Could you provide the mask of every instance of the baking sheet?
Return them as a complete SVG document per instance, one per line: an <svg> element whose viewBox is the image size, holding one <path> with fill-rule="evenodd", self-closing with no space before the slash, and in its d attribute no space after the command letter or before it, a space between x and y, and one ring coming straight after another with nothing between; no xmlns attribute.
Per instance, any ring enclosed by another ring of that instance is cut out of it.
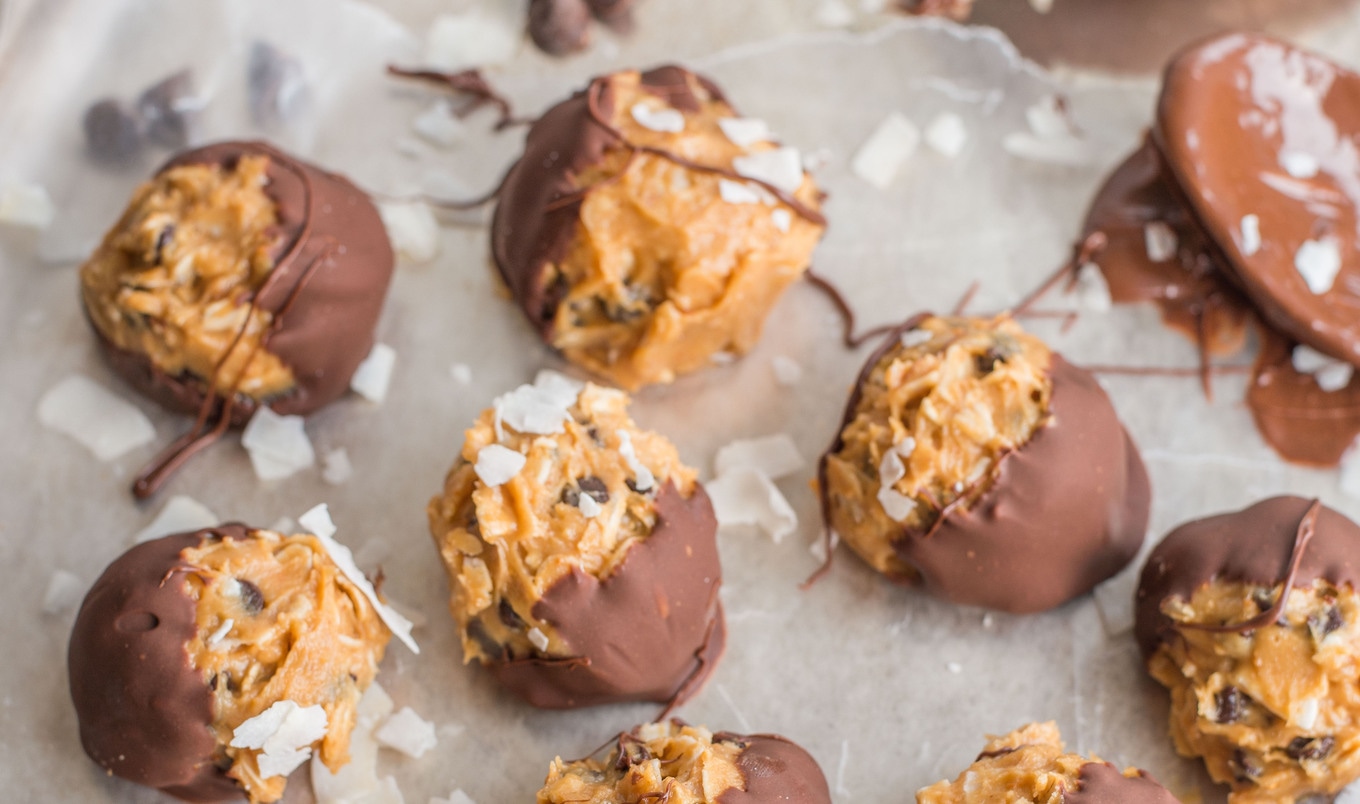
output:
<svg viewBox="0 0 1360 804"><path fill-rule="evenodd" d="M47 579L59 568L90 584L172 494L190 494L223 517L264 526L327 501L348 545L386 544L386 592L425 617L419 658L393 644L379 677L394 699L440 725L438 748L418 761L383 755L410 803L461 788L482 804L531 800L553 755L577 756L657 712L651 704L549 714L514 701L477 667L465 667L445 607L446 584L425 528L424 506L461 446L461 432L493 397L557 363L497 289L486 256L486 229L463 222L444 228L435 261L399 269L378 337L399 353L390 394L381 407L349 397L307 420L318 453L344 446L355 468L345 485L326 485L318 468L272 484L257 481L235 435L195 460L150 504L135 505L126 489L134 472L189 423L138 398L100 363L77 305L76 266L156 159L122 172L93 167L82 154L78 117L91 100L111 93L126 97L188 65L206 96L202 138L267 136L388 196L436 185L487 188L515 155L523 133L490 134L490 116L473 116L469 141L449 150L411 144L410 123L438 94L384 77L385 63L417 63L434 2L394 2L390 13L349 0L178 2L171 0L48 0L1 19L0 40L0 178L39 181L55 198L59 219L43 234L0 227L0 445L0 604L11 615L0 619L0 787L6 800L149 802L170 799L104 775L81 752L65 687L65 643L73 613L42 614ZM916 788L961 772L985 738L1032 720L1057 719L1071 748L1149 769L1187 801L1206 783L1196 765L1175 757L1165 736L1165 696L1142 674L1130 633L1108 633L1090 596L1044 615L1015 617L948 605L887 584L842 550L832 575L805 593L796 587L814 568L819 516L808 485L863 356L838 346L838 322L826 300L804 284L793 288L773 313L760 346L743 360L638 395L632 411L640 423L670 435L688 462L707 469L717 448L736 438L789 432L809 465L779 484L800 516L800 530L777 545L756 532L721 535L730 647L705 690L678 714L717 729L780 732L800 742L822 763L838 801L908 801ZM692 0L682 7L652 0L630 40L601 35L591 53L559 63L525 48L492 78L524 112L536 112L602 70L679 58L715 77L745 114L765 118L788 144L830 154L820 174L832 225L814 263L841 286L866 323L897 321L920 309L946 310L977 279L976 312L1011 304L1062 261L1100 177L1138 141L1156 91L1154 79L1064 70L1059 79L1022 60L1004 37L990 29L863 16L853 32L817 29L815 2ZM1285 466L1258 439L1242 402L1242 377L1219 378L1211 404L1187 378L1107 376L1105 384L1146 458L1154 483L1152 542L1180 521L1284 492L1316 496L1357 518L1360 503L1339 494L1336 473ZM158 442L106 465L35 419L40 394L71 372L83 373L135 402L156 424ZM1068 333L1045 320L1031 326L1076 362L1193 366L1191 345L1161 327L1151 308L1084 314ZM852 176L848 156L890 110L924 125L943 110L962 116L971 140L954 160L922 148L885 192ZM260 131L245 114L245 58L257 38L291 51L303 65L312 95L306 113L286 130ZM1005 135L1026 128L1025 109L1057 91L1066 96L1091 158L1075 168L1018 160L1001 147ZM1360 40L1360 24L1319 13L1293 26L1300 37L1337 54ZM777 385L770 360L782 354L805 369L793 390ZM1132 593L1129 572L1102 592L1108 614ZM296 774L287 800L309 802L305 773ZM473 380L465 387L450 374L451 363L468 364Z"/></svg>

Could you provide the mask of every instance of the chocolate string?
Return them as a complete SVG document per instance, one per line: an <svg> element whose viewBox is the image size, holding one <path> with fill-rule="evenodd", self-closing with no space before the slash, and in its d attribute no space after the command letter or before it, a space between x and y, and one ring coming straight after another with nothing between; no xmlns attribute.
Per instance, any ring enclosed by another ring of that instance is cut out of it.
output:
<svg viewBox="0 0 1360 804"><path fill-rule="evenodd" d="M980 288L980 281L974 280L960 297L951 311L951 315L956 317L964 315L967 308L970 305Z"/></svg>
<svg viewBox="0 0 1360 804"><path fill-rule="evenodd" d="M1064 279L1075 277L1076 271L1083 265L1089 262L1106 247L1108 240L1104 232L1093 232L1077 245L1071 257L1008 311L1014 317L1022 315L1035 303L1055 287Z"/></svg>
<svg viewBox="0 0 1360 804"><path fill-rule="evenodd" d="M492 87L479 69L474 68L454 73L429 70L401 68L395 65L389 65L386 70L390 75L433 83L459 93L472 96L472 100L456 111L456 115L461 118L486 105L493 105L499 111L499 118L493 129L499 131L512 126L533 124L534 119L515 117L508 99Z"/></svg>
<svg viewBox="0 0 1360 804"><path fill-rule="evenodd" d="M1300 521L1296 531L1294 543L1287 571L1278 597L1271 607L1257 616L1236 624L1227 623L1219 625L1194 623L1190 622L1177 624L1182 628L1213 633L1240 633L1254 630L1274 624L1282 615L1287 604L1288 597L1295 584L1302 560L1310 543L1316 532L1316 524L1321 508L1320 500L1315 498Z"/></svg>
<svg viewBox="0 0 1360 804"><path fill-rule="evenodd" d="M858 334L854 333L856 322L856 314L846 299L834 284L811 268L807 268L804 275L808 281L831 301L842 321L842 342L848 348L856 348L870 340L883 335L896 328L896 324L879 325Z"/></svg>

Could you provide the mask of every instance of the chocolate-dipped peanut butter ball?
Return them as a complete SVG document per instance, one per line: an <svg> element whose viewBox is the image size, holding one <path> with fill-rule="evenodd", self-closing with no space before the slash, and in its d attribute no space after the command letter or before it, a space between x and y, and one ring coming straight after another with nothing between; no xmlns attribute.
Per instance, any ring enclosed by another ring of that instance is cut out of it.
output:
<svg viewBox="0 0 1360 804"><path fill-rule="evenodd" d="M1230 803L1291 802L1336 793L1360 776L1360 698L1356 691L1356 669L1360 651L1360 598L1355 590L1360 571L1360 526L1316 501L1284 496L1264 500L1243 510L1189 522L1172 531L1150 555L1137 592L1136 633L1150 675L1171 692L1170 731L1178 753L1201 758L1213 779L1231 787Z"/></svg>
<svg viewBox="0 0 1360 804"><path fill-rule="evenodd" d="M979 804L1002 801L1024 804L1176 804L1178 799L1143 771L1133 768L1121 772L1107 762L1066 752L1058 728L1053 722L1028 724L1004 736L992 738L974 763L953 782L942 781L918 791L916 798L917 804Z"/></svg>
<svg viewBox="0 0 1360 804"><path fill-rule="evenodd" d="M137 190L124 213L80 271L83 307L108 360L130 383L168 408L200 416L192 436L246 422L259 405L267 405L280 414L308 414L344 393L356 368L369 352L395 261L386 232L371 200L344 177L320 170L261 142L223 142L179 154ZM138 493L149 494L161 478L154 475L140 482Z"/></svg>
<svg viewBox="0 0 1360 804"><path fill-rule="evenodd" d="M766 315L784 289L803 274L824 228L818 188L804 171L797 150L775 144L762 121L738 117L717 87L709 80L675 66L643 72L626 71L595 78L586 89L547 111L529 131L524 154L504 179L492 225L492 254L503 279L542 339L572 362L629 390L703 368L720 352L743 354L757 342Z"/></svg>
<svg viewBox="0 0 1360 804"><path fill-rule="evenodd" d="M803 748L778 735L741 735L725 732L715 733L677 721L642 725L618 736L616 745L603 760L591 758L566 762L559 757L553 761L543 788L537 793L537 804L566 804L571 801L604 804L656 799L677 804L831 804L827 781L815 760Z"/></svg>
<svg viewBox="0 0 1360 804"><path fill-rule="evenodd" d="M189 801L224 801L246 796L252 802L273 802L282 797L288 774L315 751L332 771L345 764L359 698L374 678L390 636L371 586L359 584L334 560L322 537L282 534L229 524L196 532L169 536L140 544L113 561L87 594L75 622L68 653L70 688L85 752L108 772Z"/></svg>
<svg viewBox="0 0 1360 804"><path fill-rule="evenodd" d="M536 381L499 398L466 433L462 454L447 476L443 493L431 500L428 509L431 532L451 580L451 611L462 633L465 661L477 660L489 668L503 685L533 705L548 708L572 708L622 701L680 701L696 690L724 650L725 626L718 594L721 579L713 508L693 470L682 464L674 446L662 436L637 428L627 415L628 395L545 371Z"/></svg>
<svg viewBox="0 0 1360 804"><path fill-rule="evenodd" d="M1128 564L1142 543L1149 509L1149 482L1142 461L1103 390L1089 373L1071 365L1008 318L943 317L924 314L899 327L868 360L847 405L840 431L819 466L822 504L827 525L867 563L897 582L922 585L928 592L948 600L1014 612L1033 612L1051 609L1087 591Z"/></svg>

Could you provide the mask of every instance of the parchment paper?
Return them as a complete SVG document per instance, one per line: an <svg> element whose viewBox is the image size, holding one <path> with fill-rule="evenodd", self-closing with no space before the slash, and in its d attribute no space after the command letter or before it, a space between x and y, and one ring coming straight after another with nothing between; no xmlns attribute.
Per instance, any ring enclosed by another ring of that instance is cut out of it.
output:
<svg viewBox="0 0 1360 804"><path fill-rule="evenodd" d="M461 788L482 804L531 800L553 755L579 756L658 711L648 704L569 713L540 713L507 696L477 667L464 667L445 603L447 587L426 530L424 508L458 451L462 431L492 398L556 362L492 280L483 226L446 226L436 260L399 270L378 337L399 352L390 395L381 407L348 397L307 421L317 452L344 446L355 466L352 480L331 487L315 469L273 484L257 481L235 435L195 460L151 504L135 505L126 488L134 472L189 423L137 397L100 363L77 304L76 267L162 153L122 172L95 167L84 157L78 119L90 101L110 93L129 98L157 79L190 65L207 100L200 138L267 136L388 196L451 182L473 194L491 185L518 151L522 130L492 135L487 114L471 117L469 141L452 149L397 145L437 93L385 78L385 63L417 64L431 15L473 3L395 2L389 12L348 0L47 0L1 16L0 59L0 179L39 181L53 194L59 218L44 234L0 227L0 568L0 800L160 802L159 795L104 775L80 751L66 688L65 645L73 613L42 614L42 594L54 569L68 570L90 584L172 493L191 494L223 517L265 526L326 500L349 546L384 541L387 594L424 616L419 658L394 643L380 678L395 700L440 725L439 747L418 761L383 755L410 803ZM705 690L679 713L716 729L785 733L818 757L840 802L909 802L916 788L960 773L985 739L1031 720L1057 719L1071 748L1149 769L1186 800L1222 801L1194 764L1176 758L1166 737L1165 695L1143 675L1130 633L1109 633L1092 597L1040 616L1014 617L947 605L886 583L843 550L830 576L806 593L796 587L818 564L808 548L819 535L818 507L808 485L864 354L842 350L830 305L807 285L795 286L775 310L759 347L743 360L638 395L634 417L673 438L688 462L707 468L716 449L733 439L788 431L809 465L780 484L802 520L798 532L777 545L758 533L723 533L724 595L731 632L727 654ZM992 311L1015 301L1063 260L1101 176L1135 144L1149 118L1156 80L1065 69L1059 80L1027 62L993 29L863 16L856 32L817 30L814 3L651 0L632 39L600 34L591 52L559 63L524 47L513 63L490 73L524 113L536 112L603 70L679 59L714 76L746 114L765 118L787 143L831 155L820 176L832 225L814 260L870 323L897 321L921 309L948 310L974 279L983 283L971 310ZM1260 441L1241 402L1243 377L1220 377L1212 404L1189 379L1109 376L1104 381L1153 474L1152 543L1178 522L1282 492L1315 495L1355 518L1360 503L1339 494L1336 473L1285 466ZM106 465L36 421L40 394L69 373L82 372L132 400L155 422L159 441ZM1044 320L1030 325L1076 362L1190 367L1191 345L1162 328L1151 308L1084 314L1068 333ZM923 126L942 110L962 115L971 139L955 160L922 148L883 193L850 174L847 159L884 115L896 109ZM244 75L249 44L261 37L298 57L310 82L310 107L293 126L267 133L247 122ZM1067 96L1092 158L1079 168L1020 161L1000 147L1005 134L1025 128L1025 108L1056 91ZM1335 15L1313 7L1288 30L1334 53L1353 52L1360 33L1352 3ZM1108 616L1129 599L1137 565L1100 592ZM777 385L770 363L777 354L794 358L806 372L795 389ZM304 772L291 783L289 801L310 801ZM449 373L452 362L470 365L473 381L465 387Z"/></svg>

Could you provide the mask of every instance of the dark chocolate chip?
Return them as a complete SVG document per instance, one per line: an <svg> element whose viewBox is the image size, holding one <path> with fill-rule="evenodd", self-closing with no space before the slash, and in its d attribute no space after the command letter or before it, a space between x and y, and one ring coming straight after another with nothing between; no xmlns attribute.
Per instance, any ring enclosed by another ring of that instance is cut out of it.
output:
<svg viewBox="0 0 1360 804"><path fill-rule="evenodd" d="M563 489L560 499L563 504L574 507L579 507L580 492L575 487L569 486Z"/></svg>
<svg viewBox="0 0 1360 804"><path fill-rule="evenodd" d="M1295 739L1286 747L1285 752L1289 757L1297 761L1314 761L1324 759L1333 748L1335 741L1330 735L1318 738L1300 737Z"/></svg>
<svg viewBox="0 0 1360 804"><path fill-rule="evenodd" d="M169 245L173 239L176 227L174 223L168 223L158 234L154 246L152 264L161 266L165 250Z"/></svg>
<svg viewBox="0 0 1360 804"><path fill-rule="evenodd" d="M1275 603L1273 589L1263 587L1259 587L1252 591L1251 597L1260 612L1264 612L1270 609Z"/></svg>
<svg viewBox="0 0 1360 804"><path fill-rule="evenodd" d="M127 162L137 155L142 145L141 125L134 111L116 99L104 99L93 104L85 112L83 126L88 148L92 156L99 161L113 164Z"/></svg>
<svg viewBox="0 0 1360 804"><path fill-rule="evenodd" d="M468 636L478 645L489 660L494 661L504 661L509 657L506 647L492 638L481 621L475 618L469 622L467 629Z"/></svg>
<svg viewBox="0 0 1360 804"><path fill-rule="evenodd" d="M218 687L219 678L218 674L214 673L211 677L208 685L210 690L216 691Z"/></svg>
<svg viewBox="0 0 1360 804"><path fill-rule="evenodd" d="M1003 363L1007 360L1005 355L993 348L989 348L986 352L975 357L975 361L977 372L981 375L986 375L991 373L995 368L997 363Z"/></svg>
<svg viewBox="0 0 1360 804"><path fill-rule="evenodd" d="M160 146L177 150L186 147L191 140L192 130L197 114L192 105L195 94L191 71L183 70L155 84L143 92L137 101L136 107L145 127L145 134L148 140Z"/></svg>
<svg viewBox="0 0 1360 804"><path fill-rule="evenodd" d="M1216 705L1215 722L1220 723L1234 723L1242 718L1251 699L1234 686L1226 686L1216 694Z"/></svg>
<svg viewBox="0 0 1360 804"><path fill-rule="evenodd" d="M1307 625L1315 641L1320 642L1327 636L1340 628L1344 622L1341 612L1337 606L1331 605L1326 608L1324 612L1312 614L1307 618Z"/></svg>
<svg viewBox="0 0 1360 804"><path fill-rule="evenodd" d="M557 57L580 51L587 46L589 39L590 10L584 0L530 0L528 16L528 30L531 38L542 51Z"/></svg>
<svg viewBox="0 0 1360 804"><path fill-rule="evenodd" d="M1239 748L1235 750L1233 755L1229 762L1229 766L1233 771L1237 781L1246 782L1252 782L1259 778L1263 771L1258 761L1244 750Z"/></svg>
<svg viewBox="0 0 1360 804"><path fill-rule="evenodd" d="M606 485L603 480L595 476L591 476L580 479L577 484L581 492L589 495L598 503L603 504L608 502L610 498Z"/></svg>
<svg viewBox="0 0 1360 804"><path fill-rule="evenodd" d="M306 97L306 83L301 65L296 59L263 40L252 43L247 70L249 104L254 121L260 126L271 127L286 122L298 112Z"/></svg>
<svg viewBox="0 0 1360 804"><path fill-rule="evenodd" d="M240 600L243 609L247 614L252 616L261 612L264 608L266 602L262 592L257 586L248 580L238 579Z"/></svg>
<svg viewBox="0 0 1360 804"><path fill-rule="evenodd" d="M498 611L501 621L510 628L519 629L523 629L526 625L525 621L521 618L507 599L502 599L499 604Z"/></svg>
<svg viewBox="0 0 1360 804"><path fill-rule="evenodd" d="M619 754L614 766L617 770L624 771L638 764L651 760L653 756L645 744L628 734L621 734L619 740Z"/></svg>

